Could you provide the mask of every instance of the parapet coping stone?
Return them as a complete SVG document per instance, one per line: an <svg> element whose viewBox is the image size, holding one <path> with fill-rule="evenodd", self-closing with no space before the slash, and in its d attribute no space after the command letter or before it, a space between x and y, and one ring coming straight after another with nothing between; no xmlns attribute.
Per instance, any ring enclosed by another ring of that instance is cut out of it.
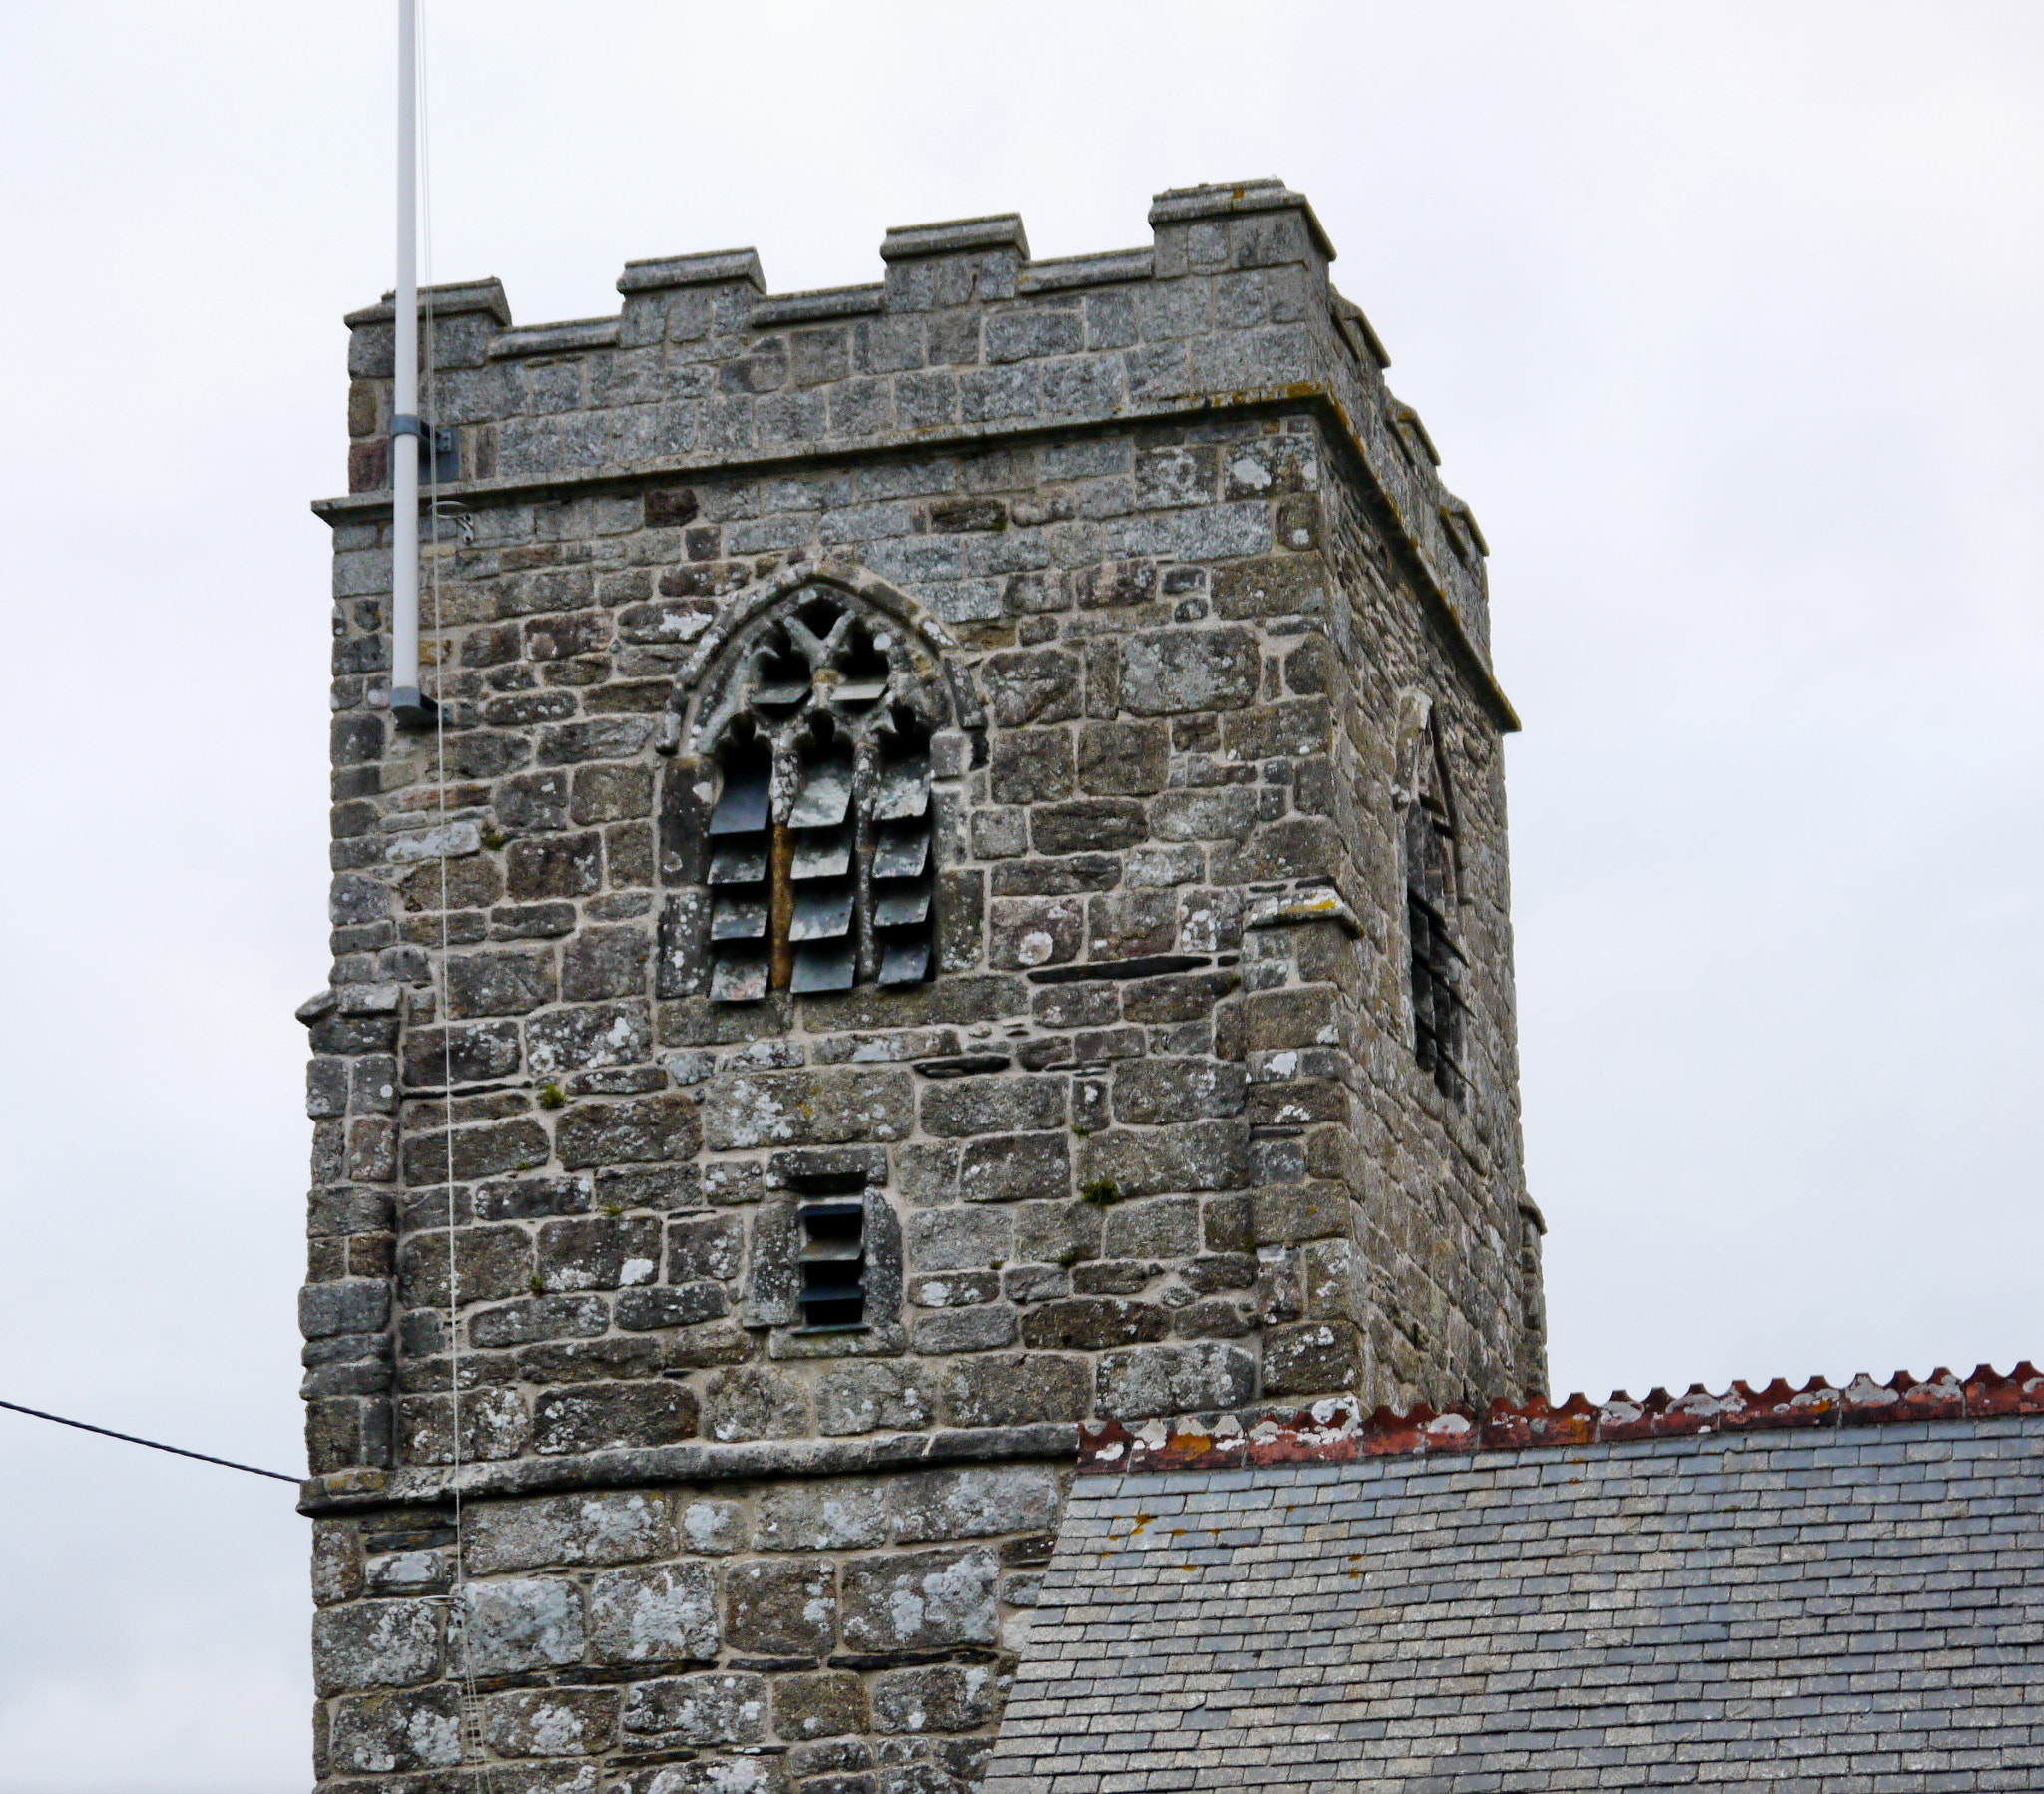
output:
<svg viewBox="0 0 2044 1794"><path fill-rule="evenodd" d="M727 1482L792 1478L817 1478L998 1461L1074 1460L1080 1445L1079 1423L1051 1422L1002 1427L970 1428L843 1438L727 1443L698 1441L544 1458L474 1462L460 1467L352 1468L304 1480L297 1511L313 1517L394 1505L429 1504L451 1498L458 1489L463 1498L516 1496L643 1484Z"/></svg>
<svg viewBox="0 0 2044 1794"><path fill-rule="evenodd" d="M2026 1359L2005 1376L1984 1364L1963 1381L1942 1367L1921 1383L1903 1371L1881 1385L1862 1372L1843 1388L1816 1377L1798 1391L1779 1377L1760 1390L1736 1379L1726 1393L1714 1396L1698 1383L1679 1398L1658 1387L1638 1401L1621 1390L1597 1406L1578 1393L1557 1407L1538 1397L1518 1405L1499 1399L1480 1417L1467 1406L1438 1413L1423 1402L1403 1412L1380 1406L1366 1416L1353 1395L1330 1396L1298 1409L1262 1408L1146 1421L1126 1427L1117 1422L1081 1423L1078 1467L1081 1474L1120 1475L1308 1462L1338 1463L1383 1456L1436 1456L1649 1442L1724 1433L2044 1416L2044 1374Z"/></svg>
<svg viewBox="0 0 2044 1794"><path fill-rule="evenodd" d="M677 256L628 260L615 286L621 294L679 288L693 285L748 284L765 293L766 283L757 250L751 246Z"/></svg>
<svg viewBox="0 0 2044 1794"><path fill-rule="evenodd" d="M885 262L1008 248L1024 261L1030 257L1021 215L1012 213L978 218L887 228L879 252Z"/></svg>
<svg viewBox="0 0 2044 1794"><path fill-rule="evenodd" d="M481 279L420 288L420 315L428 313L441 318L474 313L486 313L494 317L500 326L507 329L512 326L512 313L501 279L492 276ZM343 323L350 328L395 321L394 291L386 291L379 303L344 315Z"/></svg>
<svg viewBox="0 0 2044 1794"><path fill-rule="evenodd" d="M1155 197L1147 218L1152 224L1187 223L1209 218L1220 218L1282 210L1299 211L1315 244L1329 261L1336 259L1336 251L1305 196L1289 189L1280 178L1267 177L1250 181L1167 190Z"/></svg>
<svg viewBox="0 0 2044 1794"><path fill-rule="evenodd" d="M788 293L762 299L753 306L748 321L758 327L880 313L885 307L885 286L880 282Z"/></svg>
<svg viewBox="0 0 2044 1794"><path fill-rule="evenodd" d="M508 328L493 337L484 351L488 360L559 353L616 346L622 321L616 315Z"/></svg>
<svg viewBox="0 0 2044 1794"><path fill-rule="evenodd" d="M1017 290L1020 295L1145 280L1155 277L1155 251L1150 245L1032 262L1018 272Z"/></svg>

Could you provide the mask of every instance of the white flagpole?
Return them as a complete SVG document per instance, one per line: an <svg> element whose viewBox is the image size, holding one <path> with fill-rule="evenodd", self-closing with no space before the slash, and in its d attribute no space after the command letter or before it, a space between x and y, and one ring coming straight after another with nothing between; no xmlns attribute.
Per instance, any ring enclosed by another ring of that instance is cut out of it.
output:
<svg viewBox="0 0 2044 1794"><path fill-rule="evenodd" d="M430 721L434 705L420 691L418 625L418 487L422 428L418 414L418 304L416 252L416 0L398 0L397 269L394 302L394 391L390 446L391 460L393 573L391 709L399 723L417 725Z"/></svg>

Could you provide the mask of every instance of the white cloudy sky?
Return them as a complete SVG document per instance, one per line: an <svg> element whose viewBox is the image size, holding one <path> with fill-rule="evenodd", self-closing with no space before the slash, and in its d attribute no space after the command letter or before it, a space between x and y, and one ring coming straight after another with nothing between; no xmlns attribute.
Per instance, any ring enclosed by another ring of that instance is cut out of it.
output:
<svg viewBox="0 0 2044 1794"><path fill-rule="evenodd" d="M1147 198L1161 187L1276 173L1310 195L1395 365L1492 541L1497 665L1528 725L1511 749L1528 1163L1546 1214L1557 1389L2008 1362L2039 1350L2040 771L2044 14L2032 4L1536 4L823 5L428 0L437 274L503 276L521 321L613 311L624 259L755 242L776 290L874 279L886 225L1020 209L1039 256L1143 243ZM390 4L126 4L11 10L0 87L6 628L14 678L0 723L11 793L0 971L10 1059L0 1285L0 1396L285 1469L298 1465L294 1324L305 1141L295 1002L323 983L325 534L304 503L343 485L343 312L389 284ZM287 1489L0 1416L0 1794L280 1794L307 1781L302 1531Z"/></svg>

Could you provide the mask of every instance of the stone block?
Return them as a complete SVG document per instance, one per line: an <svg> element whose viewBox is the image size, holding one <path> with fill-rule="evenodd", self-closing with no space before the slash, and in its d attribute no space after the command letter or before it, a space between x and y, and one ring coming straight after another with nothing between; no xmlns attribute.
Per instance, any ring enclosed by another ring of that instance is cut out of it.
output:
<svg viewBox="0 0 2044 1794"><path fill-rule="evenodd" d="M990 774L990 791L995 803L1020 805L1071 798L1074 789L1073 746L1070 732L1063 728L1027 728L1002 731L994 741Z"/></svg>
<svg viewBox="0 0 2044 1794"><path fill-rule="evenodd" d="M300 1290L298 1300L300 1334L309 1340L382 1330L388 1323L390 1308L390 1289L388 1283L380 1279L331 1282L307 1285Z"/></svg>
<svg viewBox="0 0 2044 1794"><path fill-rule="evenodd" d="M456 1666L478 1675L495 1675L580 1663L585 1649L582 1595L573 1583L563 1578L538 1578L465 1583L459 1594L466 1653L466 1662Z"/></svg>
<svg viewBox="0 0 2044 1794"><path fill-rule="evenodd" d="M1123 643L1119 692L1123 708L1138 716L1167 716L1243 707L1255 701L1260 685L1261 658L1256 634L1246 628L1226 627L1201 631L1179 630L1139 633Z"/></svg>
<svg viewBox="0 0 2044 1794"><path fill-rule="evenodd" d="M693 1156L701 1142L696 1106L686 1093L674 1092L617 1102L577 1102L563 1115L557 1128L561 1163L571 1169L613 1164L675 1160Z"/></svg>
<svg viewBox="0 0 2044 1794"><path fill-rule="evenodd" d="M1268 1395L1300 1395L1359 1389L1365 1365L1363 1345L1358 1331L1350 1322L1339 1320L1317 1320L1267 1329L1264 1339L1264 1384Z"/></svg>
<svg viewBox="0 0 2044 1794"><path fill-rule="evenodd" d="M537 1230L536 1269L543 1286L552 1291L611 1289L651 1283L658 1277L662 1242L662 1221L652 1217L588 1216L545 1223Z"/></svg>
<svg viewBox="0 0 2044 1794"><path fill-rule="evenodd" d="M315 1690L321 1696L414 1685L431 1680L440 1673L440 1616L438 1603L427 1599L385 1599L354 1602L321 1610L314 1614L312 1644Z"/></svg>
<svg viewBox="0 0 2044 1794"><path fill-rule="evenodd" d="M819 1552L886 1545L889 1532L884 1483L850 1478L790 1483L771 1488L761 1497L755 1539L757 1550Z"/></svg>
<svg viewBox="0 0 2044 1794"><path fill-rule="evenodd" d="M1214 1015L1222 1000L1239 987L1239 974L1229 970L1144 979L1130 983L1122 994L1121 1013L1128 1021L1149 1024L1173 1024L1199 1021Z"/></svg>
<svg viewBox="0 0 2044 1794"><path fill-rule="evenodd" d="M917 1368L898 1364L847 1361L835 1366L817 1393L817 1431L828 1438L892 1429L920 1430L930 1425L935 1387L933 1378Z"/></svg>
<svg viewBox="0 0 2044 1794"><path fill-rule="evenodd" d="M1066 1266L1099 1254L1103 1223L1101 1208L1082 1200L1062 1201L1031 1201L1014 1210L1016 1256L1022 1260Z"/></svg>
<svg viewBox="0 0 2044 1794"><path fill-rule="evenodd" d="M684 1550L706 1556L728 1555L741 1549L747 1540L748 1526L745 1510L738 1502L721 1498L699 1497L682 1505L677 1524L680 1543Z"/></svg>
<svg viewBox="0 0 2044 1794"><path fill-rule="evenodd" d="M772 1726L775 1736L788 1742L840 1737L869 1730L870 1719L864 1682L859 1676L839 1669L784 1675L775 1679L772 1689Z"/></svg>
<svg viewBox="0 0 2044 1794"><path fill-rule="evenodd" d="M573 776L570 801L570 819L579 826L649 816L653 807L653 769L642 765L591 765L578 768Z"/></svg>
<svg viewBox="0 0 2044 1794"><path fill-rule="evenodd" d="M1013 1255L1013 1221L1005 1209L953 1207L918 1211L910 1216L907 1227L908 1267L917 1272L969 1270L995 1265Z"/></svg>
<svg viewBox="0 0 2044 1794"><path fill-rule="evenodd" d="M1111 1259L1188 1259L1198 1251L1201 1231L1198 1199L1192 1196L1167 1196L1126 1201L1109 1208L1105 1213L1102 1252Z"/></svg>
<svg viewBox="0 0 2044 1794"><path fill-rule="evenodd" d="M507 889L513 899L527 902L551 898L573 898L593 895L600 888L602 861L601 836L595 832L528 837L513 841L505 852Z"/></svg>
<svg viewBox="0 0 2044 1794"><path fill-rule="evenodd" d="M1215 1121L1148 1129L1113 1128L1082 1141L1078 1174L1082 1184L1109 1183L1121 1197L1170 1192L1240 1189L1249 1178L1247 1126L1237 1121Z"/></svg>
<svg viewBox="0 0 2044 1794"><path fill-rule="evenodd" d="M1164 1339L1170 1331L1169 1316L1162 1308L1115 1296L1077 1296L1042 1304L1026 1313L1022 1326L1025 1343L1032 1349L1093 1351Z"/></svg>
<svg viewBox="0 0 2044 1794"><path fill-rule="evenodd" d="M594 1577L589 1586L588 1627L597 1661L614 1665L691 1660L714 1661L720 1648L715 1571L706 1565L678 1564L613 1570Z"/></svg>
<svg viewBox="0 0 2044 1794"><path fill-rule="evenodd" d="M765 1073L719 1076L703 1089L702 1125L704 1143L717 1152L786 1144L828 1144L904 1138L913 1125L913 1089L910 1075L902 1070L846 1070Z"/></svg>
<svg viewBox="0 0 2044 1794"><path fill-rule="evenodd" d="M1040 854L1061 855L1097 851L1112 852L1136 846L1146 839L1149 828L1148 812L1142 803L1133 799L1089 798L1038 806L1031 811L1030 828L1033 849Z"/></svg>
<svg viewBox="0 0 2044 1794"><path fill-rule="evenodd" d="M1081 675L1080 662L1074 655L1046 648L991 654L979 669L980 685L994 719L1005 728L1070 720L1078 715Z"/></svg>
<svg viewBox="0 0 2044 1794"><path fill-rule="evenodd" d="M468 1343L477 1350L487 1350L564 1338L595 1338L608 1330L611 1318L609 1304L598 1296L554 1295L506 1303L471 1315L468 1321Z"/></svg>
<svg viewBox="0 0 2044 1794"><path fill-rule="evenodd" d="M731 1311L730 1297L723 1284L710 1280L677 1285L627 1290L619 1294L616 1317L620 1329L639 1331L694 1327L721 1319Z"/></svg>
<svg viewBox="0 0 2044 1794"><path fill-rule="evenodd" d="M922 1095L921 1116L923 1131L941 1137L960 1137L999 1132L1033 1131L1064 1126L1066 1121L1067 1081L1057 1076L1028 1077L1008 1075L949 1079L927 1086Z"/></svg>
<svg viewBox="0 0 2044 1794"><path fill-rule="evenodd" d="M998 1561L991 1549L976 1548L963 1551L933 1551L849 1560L842 1570L843 1639L846 1650L873 1653L993 1644L996 1640Z"/></svg>
<svg viewBox="0 0 2044 1794"><path fill-rule="evenodd" d="M1255 1246L1282 1245L1346 1235L1351 1225L1347 1190L1343 1185L1328 1183L1288 1183L1269 1185L1255 1190L1251 1196L1250 1239Z"/></svg>
<svg viewBox="0 0 2044 1794"><path fill-rule="evenodd" d="M1264 824L1225 859L1217 854L1214 875L1217 882L1238 884L1299 879L1317 879L1333 876L1342 864L1345 848L1335 823L1323 817L1293 817Z"/></svg>
<svg viewBox="0 0 2044 1794"><path fill-rule="evenodd" d="M1082 1357L1028 1351L1021 1354L977 1355L937 1367L938 1414L941 1424L959 1427L998 1427L1076 1421L1091 1411L1092 1379L1090 1367Z"/></svg>
<svg viewBox="0 0 2044 1794"><path fill-rule="evenodd" d="M642 1064L650 1060L653 1044L652 1022L645 1003L641 1002L556 1010L532 1018L525 1025L528 1061L535 1076L552 1079L572 1072L611 1066Z"/></svg>
<svg viewBox="0 0 2044 1794"><path fill-rule="evenodd" d="M327 1732L327 1765L332 1772L345 1775L438 1770L458 1765L462 1755L459 1692L453 1685L443 1684L386 1695L360 1696L336 1701L331 1709Z"/></svg>
<svg viewBox="0 0 2044 1794"><path fill-rule="evenodd" d="M957 1176L957 1192L966 1202L1007 1202L1023 1200L1064 1198L1070 1194L1070 1155L1067 1135L1063 1132L989 1134L972 1140L963 1151Z"/></svg>
<svg viewBox="0 0 2044 1794"><path fill-rule="evenodd" d="M732 1566L725 1573L725 1636L732 1649L754 1655L822 1657L835 1643L837 1610L836 1572L828 1560L803 1559L750 1561Z"/></svg>
<svg viewBox="0 0 2044 1794"><path fill-rule="evenodd" d="M407 1132L401 1145L404 1180L416 1189L446 1182L450 1174L455 1182L466 1182L507 1172L535 1170L546 1164L552 1149L545 1127L536 1120L524 1119L478 1126L458 1127L451 1132Z"/></svg>
<svg viewBox="0 0 2044 1794"><path fill-rule="evenodd" d="M516 1073L522 1062L519 1024L514 1021L495 1021L408 1030L403 1041L402 1082L407 1092L502 1080Z"/></svg>
<svg viewBox="0 0 2044 1794"><path fill-rule="evenodd" d="M626 1692L621 1725L628 1739L687 1745L752 1745L765 1739L768 1706L768 1685L764 1675L727 1671L662 1678L632 1684Z"/></svg>
<svg viewBox="0 0 2044 1794"><path fill-rule="evenodd" d="M666 1444L694 1437L698 1426L697 1398L687 1387L663 1380L639 1382L591 1383L544 1391L535 1399L533 1411L533 1449L543 1456Z"/></svg>
<svg viewBox="0 0 2044 1794"><path fill-rule="evenodd" d="M929 1357L953 1353L982 1351L1015 1345L1018 1336L1015 1312L1005 1307L979 1305L948 1309L924 1316L915 1323L912 1349Z"/></svg>
<svg viewBox="0 0 2044 1794"><path fill-rule="evenodd" d="M464 1530L467 1569L476 1575L490 1575L550 1566L601 1566L625 1564L662 1555L673 1548L673 1503L665 1493L637 1492L596 1492L504 1502L473 1502L466 1508Z"/></svg>
<svg viewBox="0 0 2044 1794"><path fill-rule="evenodd" d="M529 1293L533 1271L531 1241L524 1229L516 1226L465 1227L456 1231L455 1265L461 1302L466 1303ZM443 1231L413 1234L402 1241L397 1257L399 1299L406 1308L444 1308L448 1306L448 1240Z"/></svg>
<svg viewBox="0 0 2044 1794"><path fill-rule="evenodd" d="M996 969L1025 970L1045 965L1067 963L1077 958L1085 944L1085 906L1077 898L995 898L989 906L988 961Z"/></svg>
<svg viewBox="0 0 2044 1794"><path fill-rule="evenodd" d="M742 1440L803 1437L810 1429L810 1405L806 1385L794 1375L759 1366L747 1366L721 1372L710 1380L704 1398L704 1429L709 1438L728 1443Z"/></svg>
<svg viewBox="0 0 2044 1794"><path fill-rule="evenodd" d="M951 1733L970 1731L989 1724L999 1717L1004 1692L993 1666L985 1664L935 1664L891 1671L875 1678L872 1693L873 1729L883 1734Z"/></svg>
<svg viewBox="0 0 2044 1794"><path fill-rule="evenodd" d="M735 1214L690 1215L669 1221L667 1231L668 1279L676 1284L696 1279L730 1279L737 1276L744 1265L744 1220Z"/></svg>
<svg viewBox="0 0 2044 1794"><path fill-rule="evenodd" d="M1340 1032L1336 1008L1337 994L1332 986L1322 985L1254 992L1245 999L1246 1022L1245 1047L1251 1052L1340 1044Z"/></svg>
<svg viewBox="0 0 2044 1794"><path fill-rule="evenodd" d="M483 1703L482 1725L485 1742L496 1755L513 1759L580 1756L607 1751L615 1740L621 1696L614 1690L577 1689L505 1693L491 1697Z"/></svg>
<svg viewBox="0 0 2044 1794"><path fill-rule="evenodd" d="M1311 697L1281 701L1229 713L1222 718L1224 750L1236 758L1253 761L1276 757L1299 757L1325 753L1330 745L1329 708L1324 698Z"/></svg>
<svg viewBox="0 0 2044 1794"><path fill-rule="evenodd" d="M1149 1345L1106 1353L1100 1360L1098 1402L1101 1415L1123 1420L1244 1406L1256 1395L1256 1357L1249 1348L1220 1341L1199 1341L1172 1345Z"/></svg>
<svg viewBox="0 0 2044 1794"><path fill-rule="evenodd" d="M643 926L587 926L571 940L562 953L562 998L569 1002L586 1002L644 995L651 943Z"/></svg>
<svg viewBox="0 0 2044 1794"><path fill-rule="evenodd" d="M1325 566L1319 556L1272 555L1223 563L1213 569L1212 597L1216 615L1228 620L1249 620L1321 614L1325 612L1328 583Z"/></svg>
<svg viewBox="0 0 2044 1794"><path fill-rule="evenodd" d="M450 1015L456 1020L485 1016L523 1015L559 998L552 951L544 948L449 956L446 971Z"/></svg>
<svg viewBox="0 0 2044 1794"><path fill-rule="evenodd" d="M492 1388L463 1393L460 1404L462 1462L503 1461L523 1454L531 1442L531 1413L524 1397L513 1389ZM445 1395L406 1398L396 1403L394 1429L400 1462L417 1465L449 1464L455 1460L451 1400Z"/></svg>
<svg viewBox="0 0 2044 1794"><path fill-rule="evenodd" d="M1079 788L1090 796L1149 796L1164 790L1169 768L1169 739L1163 723L1093 721L1085 723L1079 733L1076 767Z"/></svg>
<svg viewBox="0 0 2044 1794"><path fill-rule="evenodd" d="M1057 1528L1062 1508L1058 1475L1051 1468L1035 1465L1007 1465L914 1472L896 1477L885 1491L897 1543L908 1544L1050 1530Z"/></svg>
<svg viewBox="0 0 2044 1794"><path fill-rule="evenodd" d="M1167 791L1155 799L1152 808L1152 829L1160 841L1239 841L1255 827L1259 815L1258 791L1251 786L1230 785Z"/></svg>
<svg viewBox="0 0 2044 1794"><path fill-rule="evenodd" d="M1113 1082L1113 1111L1116 1121L1131 1125L1157 1125L1228 1118L1242 1114L1245 1106L1246 1076L1242 1066L1215 1062L1207 1059L1162 1057L1131 1061L1116 1066Z"/></svg>

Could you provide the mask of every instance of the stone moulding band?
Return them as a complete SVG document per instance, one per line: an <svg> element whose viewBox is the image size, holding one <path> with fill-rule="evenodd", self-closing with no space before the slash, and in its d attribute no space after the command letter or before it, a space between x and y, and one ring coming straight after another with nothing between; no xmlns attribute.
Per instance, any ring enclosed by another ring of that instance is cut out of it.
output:
<svg viewBox="0 0 2044 1794"><path fill-rule="evenodd" d="M560 1457L463 1464L457 1476L462 1498L515 1496L645 1484L734 1482L772 1478L813 1478L981 1462L1072 1460L1081 1447L1078 1423L1037 1424L819 1440L685 1443ZM393 1471L351 1469L305 1480L297 1511L314 1517L396 1505L429 1504L451 1498L457 1478L447 1467L419 1467Z"/></svg>
<svg viewBox="0 0 2044 1794"><path fill-rule="evenodd" d="M1332 1397L1295 1410L1269 1409L1138 1423L1081 1423L1079 1469L1082 1474L1126 1474L1175 1470L1213 1470L1295 1462L1337 1463L1378 1456L1452 1455L1639 1442L1722 1433L2044 1416L2044 1374L2026 1359L2004 1377L1985 1364L1963 1381L1944 1368L1924 1382L1899 1372L1884 1386L1862 1373L1843 1389L1816 1377L1798 1391L1780 1378L1759 1390L1737 1380L1724 1395L1712 1395L1700 1383L1678 1398L1658 1388L1639 1401L1620 1391L1599 1406L1577 1393L1558 1407L1538 1398L1521 1405L1496 1400L1482 1418L1467 1408L1438 1413L1423 1403L1403 1413L1381 1406L1366 1417L1353 1397Z"/></svg>

